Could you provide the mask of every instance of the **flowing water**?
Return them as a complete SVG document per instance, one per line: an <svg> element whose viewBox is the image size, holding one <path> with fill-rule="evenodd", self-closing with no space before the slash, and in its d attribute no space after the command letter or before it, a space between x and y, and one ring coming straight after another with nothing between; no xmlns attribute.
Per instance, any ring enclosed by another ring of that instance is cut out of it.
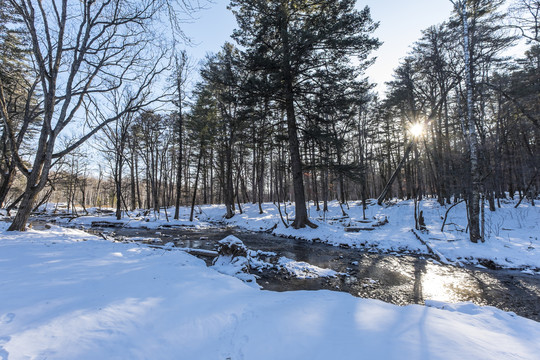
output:
<svg viewBox="0 0 540 360"><path fill-rule="evenodd" d="M437 264L423 257L404 254L392 255L375 254L355 249L345 249L324 244L279 237L264 233L248 232L232 228L208 228L204 229L172 228L155 230L120 228L118 229L93 229L111 235L117 238L153 239L152 243L162 243L173 242L175 246L210 250L214 250L218 241L229 235L234 235L242 240L249 249L276 252L278 255L347 274L332 278L298 279L274 270L255 273L260 277L258 283L266 290L278 291L330 289L348 292L355 296L378 299L398 305L415 304L423 304L425 300L437 300L449 302L470 301L479 305L490 305L540 322L540 276L524 274L517 270L495 270Z"/></svg>

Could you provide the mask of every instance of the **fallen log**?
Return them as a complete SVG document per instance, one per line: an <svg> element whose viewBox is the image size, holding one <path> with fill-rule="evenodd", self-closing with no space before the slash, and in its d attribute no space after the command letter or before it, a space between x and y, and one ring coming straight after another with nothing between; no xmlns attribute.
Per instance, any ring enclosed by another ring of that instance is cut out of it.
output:
<svg viewBox="0 0 540 360"><path fill-rule="evenodd" d="M372 231L375 229L372 227L345 227L345 232L353 232L368 231Z"/></svg>
<svg viewBox="0 0 540 360"><path fill-rule="evenodd" d="M186 252L193 255L200 256L210 257L214 258L219 256L219 253L216 251L200 249L188 248L173 248L173 249Z"/></svg>
<svg viewBox="0 0 540 360"><path fill-rule="evenodd" d="M444 264L448 264L448 260L439 252L431 247L427 242L423 240L417 232L413 229L411 229L412 232L415 236L427 249L429 253L433 256L440 262Z"/></svg>
<svg viewBox="0 0 540 360"><path fill-rule="evenodd" d="M102 227L100 228L107 227L113 227L111 228L119 227L123 227L125 223L121 222L117 222L101 221L94 221L92 222L91 223L91 227Z"/></svg>

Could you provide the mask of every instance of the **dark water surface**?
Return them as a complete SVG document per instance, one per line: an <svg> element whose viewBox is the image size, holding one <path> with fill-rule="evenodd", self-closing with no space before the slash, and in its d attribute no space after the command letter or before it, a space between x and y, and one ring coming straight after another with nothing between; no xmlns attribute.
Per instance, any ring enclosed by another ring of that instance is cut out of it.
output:
<svg viewBox="0 0 540 360"><path fill-rule="evenodd" d="M506 311L511 311L521 316L540 321L540 276L524 274L517 270L494 270L436 264L420 256L404 255L385 255L369 253L356 249L347 249L302 240L283 238L264 233L248 232L233 228L208 228L204 229L174 228L153 230L122 228L113 229L93 229L112 235L116 238L137 239L151 239L159 243L175 242L174 246L214 250L218 241L229 235L233 235L241 239L249 249L275 252L279 255L348 274L332 278L298 279L273 270L255 274L261 277L258 282L265 290L277 291L330 289L348 292L355 296L378 299L398 305L423 304L425 300L437 300L449 302L470 301L479 305L490 305Z"/></svg>

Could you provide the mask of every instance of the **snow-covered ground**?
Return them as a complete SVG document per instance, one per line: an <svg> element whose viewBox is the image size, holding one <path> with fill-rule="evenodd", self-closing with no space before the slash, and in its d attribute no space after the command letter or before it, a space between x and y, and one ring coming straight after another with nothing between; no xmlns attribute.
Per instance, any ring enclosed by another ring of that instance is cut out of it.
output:
<svg viewBox="0 0 540 360"><path fill-rule="evenodd" d="M533 206L524 202L515 210L516 201L505 201L501 203L502 207L493 212L486 208L485 215L485 243L471 244L466 228L467 223L464 203L459 204L449 211L444 231L440 231L444 216L450 205L442 207L434 200L428 199L420 202L428 231L413 233L414 223L414 203L410 201L402 201L390 206L379 206L375 204L368 206L364 220L360 202L350 202L344 210L348 216L344 217L338 202L330 202L328 214L318 213L313 205L309 209L312 221L318 225L317 229L308 228L297 230L290 227L286 228L280 219L277 207L270 203L263 204L264 214L259 214L258 205L248 204L243 205L243 214L238 213L230 219L224 219L225 210L222 205L211 205L198 207L196 218L193 222L189 222L189 208L182 208L181 220L173 220L174 209L168 210L168 222L162 211L158 218L155 214L145 217L133 216L120 221L128 227L138 227L157 228L165 224L189 226L200 228L208 227L213 222L219 222L253 231L270 231L275 235L296 237L312 241L321 241L329 244L362 248L374 252L410 252L428 254L428 246L444 261L455 264L466 263L478 264L486 260L503 267L521 269L532 274L540 272L540 204ZM94 216L76 218L71 224L88 225L94 221L116 221L113 216ZM288 219L294 219L294 205L287 205ZM345 232L346 227L371 228L357 232ZM416 237L418 236L428 245L426 246Z"/></svg>
<svg viewBox="0 0 540 360"><path fill-rule="evenodd" d="M254 288L234 277L219 273L199 259L180 251L151 248L143 245L108 242L76 230L67 230L55 226L45 231L31 230L25 233L6 233L7 224L0 223L0 359L232 359L342 359L357 358L384 359L537 359L540 352L540 323L489 307L480 307L469 303L451 304L428 302L428 306L413 305L401 307L374 300L356 298L346 293L323 291L268 292ZM219 207L202 208L208 215L219 212ZM261 217L254 221L272 225ZM344 239L352 244L363 239ZM236 221L250 223L239 215ZM394 214L389 214L390 225Z"/></svg>

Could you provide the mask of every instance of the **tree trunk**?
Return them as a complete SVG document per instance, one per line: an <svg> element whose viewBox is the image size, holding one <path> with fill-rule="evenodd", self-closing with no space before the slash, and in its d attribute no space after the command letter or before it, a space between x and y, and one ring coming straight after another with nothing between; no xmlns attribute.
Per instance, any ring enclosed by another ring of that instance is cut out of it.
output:
<svg viewBox="0 0 540 360"><path fill-rule="evenodd" d="M190 222L194 221L193 220L195 201L196 203L196 198L198 183L201 165L202 153L202 146L198 157L198 161L195 179L193 193L191 205L190 218Z"/></svg>
<svg viewBox="0 0 540 360"><path fill-rule="evenodd" d="M230 144L227 144L225 150L225 158L226 156L225 163L226 168L225 171L225 184L224 193L225 199L226 213L225 217L228 219L234 217L234 189L232 172L233 168L232 155L232 149Z"/></svg>
<svg viewBox="0 0 540 360"><path fill-rule="evenodd" d="M281 67L284 89L286 117L287 117L287 127L293 186L295 201L295 218L292 225L296 229L303 228L307 225L313 228L318 227L309 220L306 207L303 178L303 173L298 136L298 132L294 106L293 75L291 69L287 13L283 3L280 8L282 19L280 33L283 46L282 62Z"/></svg>
<svg viewBox="0 0 540 360"><path fill-rule="evenodd" d="M312 171L312 185L314 197L314 202L316 206L316 211L318 212L320 211L319 198L318 188L317 175L317 168L315 158L315 146L314 142L312 142L311 147L311 160L313 168Z"/></svg>
<svg viewBox="0 0 540 360"><path fill-rule="evenodd" d="M28 220L38 195L45 186L48 176L50 168L52 153L52 149L46 152L43 148L47 148L47 145L42 147L38 147L38 149L34 163L35 172L31 172L27 179L26 186L16 215L12 223L8 229L8 231L25 231Z"/></svg>
<svg viewBox="0 0 540 360"><path fill-rule="evenodd" d="M122 218L122 203L121 199L122 193L122 178L121 174L122 168L121 160L117 160L118 162L116 166L117 168L117 173L115 174L116 196L116 219L119 220Z"/></svg>
<svg viewBox="0 0 540 360"><path fill-rule="evenodd" d="M183 126L182 111L180 106L178 117L178 142L179 146L178 155L177 168L176 189L175 210L174 219L178 220L180 211L181 189L182 183L181 185L182 175L182 159L183 161L182 155L183 149L182 128ZM181 96L179 100L180 102Z"/></svg>
<svg viewBox="0 0 540 360"><path fill-rule="evenodd" d="M262 147L263 146L261 143L260 154L261 152L260 159L260 165L257 184L258 182L258 202L259 214L263 214L264 213L262 207L263 198L264 194L264 166L265 164L264 159L264 155Z"/></svg>
<svg viewBox="0 0 540 360"><path fill-rule="evenodd" d="M16 215L12 223L8 229L8 231L26 231L26 225L30 216L35 201L39 192L35 189L31 189L27 191L26 190L21 201Z"/></svg>
<svg viewBox="0 0 540 360"><path fill-rule="evenodd" d="M415 143L411 140L406 149L403 157L392 175L378 198L377 203L378 201L378 205L381 205L385 198L388 192L396 178L407 158L414 144Z"/></svg>
<svg viewBox="0 0 540 360"><path fill-rule="evenodd" d="M135 179L136 187L138 208L142 208L142 203L140 185L139 177L138 162L138 156L135 156Z"/></svg>
<svg viewBox="0 0 540 360"><path fill-rule="evenodd" d="M26 175L26 184L22 200L16 215L12 223L7 231L25 231L27 222L29 218L35 202L39 193L45 188L49 174L55 141L54 134L49 127L42 128L32 168ZM47 98L46 105L50 107L51 98ZM51 122L50 118L43 120ZM52 111L50 115L52 118Z"/></svg>
<svg viewBox="0 0 540 360"><path fill-rule="evenodd" d="M2 182L0 186L0 208L1 208L5 205L4 203L6 199L8 193L14 180L15 176L14 176L16 171L15 171L13 163L11 163L6 173L2 180Z"/></svg>
<svg viewBox="0 0 540 360"><path fill-rule="evenodd" d="M462 6L461 13L463 25L463 34L466 80L467 102L467 108L466 129L467 133L470 157L470 169L472 184L472 188L469 197L469 220L470 238L471 242L476 243L481 239L480 226L480 196L481 180L478 155L478 142L473 114L474 101L473 96L473 66L471 63L471 54L469 34L469 28L467 16L467 5L466 1L461 1Z"/></svg>
<svg viewBox="0 0 540 360"><path fill-rule="evenodd" d="M132 149L131 153L131 157L130 176L131 196L130 198L131 204L131 210L135 210L136 208L136 192L135 171L134 156L134 152Z"/></svg>

